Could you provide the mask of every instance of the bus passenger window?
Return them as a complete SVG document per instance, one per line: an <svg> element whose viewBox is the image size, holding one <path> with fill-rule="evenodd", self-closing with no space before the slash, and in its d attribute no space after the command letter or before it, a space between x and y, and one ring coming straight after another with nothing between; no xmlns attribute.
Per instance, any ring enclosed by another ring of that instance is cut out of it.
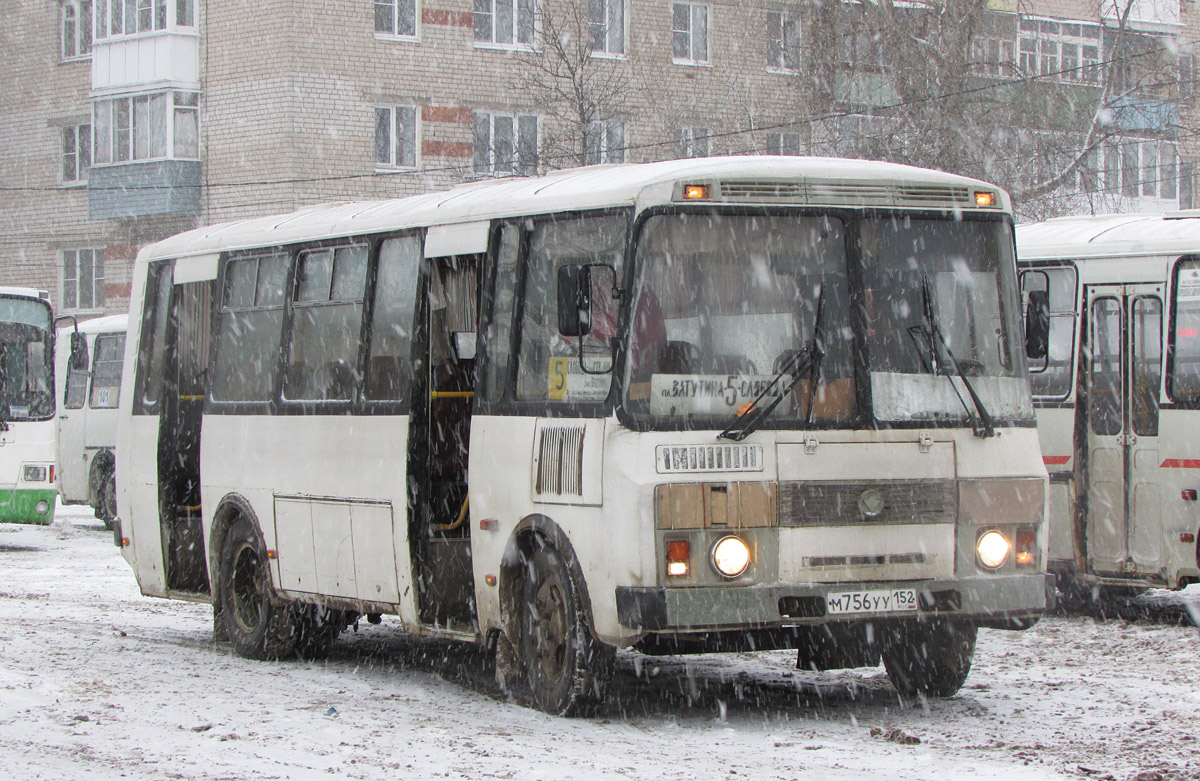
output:
<svg viewBox="0 0 1200 781"><path fill-rule="evenodd" d="M507 223L501 226L499 247L496 259L491 304L487 309L488 321L483 329L484 347L487 356L481 397L491 401L499 401L504 394L510 361L511 339L518 256L520 245L520 226L513 223Z"/></svg>
<svg viewBox="0 0 1200 781"><path fill-rule="evenodd" d="M368 250L366 244L305 252L301 254L297 266L296 293L293 325L285 375L284 398L294 400L348 401L355 398L358 385L358 349L361 333Z"/></svg>
<svg viewBox="0 0 1200 781"><path fill-rule="evenodd" d="M1060 267L1024 271L1021 276L1022 293L1027 297L1030 292L1041 291L1047 293L1049 304L1049 337L1047 355L1039 361L1030 360L1029 371L1034 396L1041 398L1066 398L1070 393L1073 380L1074 332L1076 320L1076 270L1070 267Z"/></svg>
<svg viewBox="0 0 1200 781"><path fill-rule="evenodd" d="M93 361L93 376L89 404L90 408L117 408L121 377L125 338L124 334L98 336L96 340Z"/></svg>
<svg viewBox="0 0 1200 781"><path fill-rule="evenodd" d="M365 391L366 399L374 401L406 401L411 381L412 337L418 270L422 252L420 238L416 236L385 240L380 249L373 312L369 334L370 345Z"/></svg>
<svg viewBox="0 0 1200 781"><path fill-rule="evenodd" d="M1174 316L1172 320L1169 385L1169 392L1173 400L1193 403L1200 400L1200 261L1188 260L1179 263L1176 269L1173 294L1174 300Z"/></svg>
<svg viewBox="0 0 1200 781"><path fill-rule="evenodd" d="M517 395L520 399L577 402L596 402L607 398L611 382L611 372L601 374L585 372L579 361L580 350L577 337L566 337L558 332L557 292L558 268L567 265L605 264L615 268L619 279L624 246L627 217L622 214L543 221L537 224L530 242L524 286L521 336L518 357ZM593 312L595 338L611 337L615 328L615 310L609 315L603 312Z"/></svg>
<svg viewBox="0 0 1200 781"><path fill-rule="evenodd" d="M79 409L83 407L87 389L87 381L88 373L86 368L76 368L68 365L68 370L63 405L65 409Z"/></svg>
<svg viewBox="0 0 1200 781"><path fill-rule="evenodd" d="M213 370L212 397L219 401L269 401L273 393L281 343L284 293L288 256L282 252L268 255L240 258L229 261L225 271L225 286L218 318L218 346Z"/></svg>
<svg viewBox="0 0 1200 781"><path fill-rule="evenodd" d="M138 359L136 409L140 412L150 411L157 406L161 392L165 367L166 339L173 279L173 260L150 265L148 276L142 339Z"/></svg>

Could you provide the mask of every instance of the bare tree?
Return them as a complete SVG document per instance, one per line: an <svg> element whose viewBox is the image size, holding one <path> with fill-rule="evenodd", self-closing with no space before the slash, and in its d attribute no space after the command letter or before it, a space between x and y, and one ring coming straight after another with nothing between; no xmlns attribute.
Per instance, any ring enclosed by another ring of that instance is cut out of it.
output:
<svg viewBox="0 0 1200 781"><path fill-rule="evenodd" d="M617 58L595 56L602 47L603 23L590 18L588 0L551 0L538 5L538 47L519 56L524 65L516 85L533 99L549 120L542 134L541 148L543 164L552 169L601 162L601 149L624 155L623 129L617 138L623 97L632 86L626 64Z"/></svg>
<svg viewBox="0 0 1200 781"><path fill-rule="evenodd" d="M922 3L870 0L855 5L827 0L807 5L804 48L808 56L798 82L800 101L822 119L808 125L810 149L854 157L873 157L948 170L994 181L1013 193L1024 216L1043 217L1083 208L1108 209L1126 192L1105 193L1099 183L1121 178L1110 174L1128 151L1120 140L1134 134L1168 140L1177 132L1179 63L1167 40L1131 29L1130 14L1136 0L1095 0L1093 24L1065 23L995 12L986 0L927 0ZM1069 28L1072 34L1040 49L1038 24L1053 32Z"/></svg>

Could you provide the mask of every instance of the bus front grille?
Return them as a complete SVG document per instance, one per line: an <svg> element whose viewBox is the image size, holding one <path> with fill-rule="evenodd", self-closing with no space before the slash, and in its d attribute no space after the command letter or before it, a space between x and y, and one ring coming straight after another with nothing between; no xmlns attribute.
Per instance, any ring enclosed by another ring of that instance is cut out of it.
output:
<svg viewBox="0 0 1200 781"><path fill-rule="evenodd" d="M941 480L852 481L784 482L779 487L779 525L785 527L832 526L879 524L929 524L954 523L957 516L957 488L954 480Z"/></svg>

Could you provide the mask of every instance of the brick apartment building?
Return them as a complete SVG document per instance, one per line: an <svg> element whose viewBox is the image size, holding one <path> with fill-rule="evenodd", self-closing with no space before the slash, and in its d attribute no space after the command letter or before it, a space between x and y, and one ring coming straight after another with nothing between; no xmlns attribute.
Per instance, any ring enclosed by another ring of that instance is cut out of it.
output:
<svg viewBox="0 0 1200 781"><path fill-rule="evenodd" d="M808 106L815 60L840 43L826 39L809 15L837 4L852 11L859 3L805 0L274 0L4 0L0 90L0 282L47 289L58 311L88 316L126 311L132 259L141 246L198 225L288 211L321 202L397 197L474 179L577 165L727 153L862 154L850 142L859 134L888 132L889 70L923 63L861 67L854 54L838 54L832 108ZM1069 171L1057 187L1082 208L1129 211L1191 208L1197 146L1185 128L1191 91L1193 43L1200 37L1200 8L1191 0L976 0L989 18L969 46L970 69L983 82L1042 77L1084 99L1102 88L1096 69L1123 56L1117 26L1169 59L1173 78L1148 86L1121 106L1138 105L1087 157L1091 171ZM931 8L895 0L909 14Z"/></svg>

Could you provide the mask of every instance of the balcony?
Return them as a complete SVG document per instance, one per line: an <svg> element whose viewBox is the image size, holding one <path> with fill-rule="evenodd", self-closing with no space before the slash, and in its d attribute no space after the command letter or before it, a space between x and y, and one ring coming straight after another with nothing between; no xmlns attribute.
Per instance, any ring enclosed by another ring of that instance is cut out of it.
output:
<svg viewBox="0 0 1200 781"><path fill-rule="evenodd" d="M201 162L192 160L158 160L91 167L88 176L88 198L89 218L93 220L140 217L162 214L176 214L199 215L201 210Z"/></svg>

